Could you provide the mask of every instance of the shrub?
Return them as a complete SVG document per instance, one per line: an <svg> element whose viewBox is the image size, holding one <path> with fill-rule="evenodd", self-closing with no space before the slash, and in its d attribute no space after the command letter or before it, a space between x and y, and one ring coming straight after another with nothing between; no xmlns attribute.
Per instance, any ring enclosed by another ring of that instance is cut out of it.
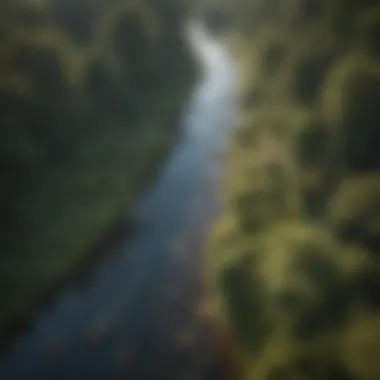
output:
<svg viewBox="0 0 380 380"><path fill-rule="evenodd" d="M233 259L218 267L218 280L226 317L232 326L237 341L250 356L252 372L257 379L277 378L273 369L278 368L277 375L298 372L303 361L309 359L317 363L307 374L313 378L313 374L326 375L333 371L333 353L326 350L326 345L332 338L336 329L340 330L346 317L347 305L344 290L344 275L341 249L327 231L318 227L294 221L275 225L244 246L227 248Z"/></svg>
<svg viewBox="0 0 380 380"><path fill-rule="evenodd" d="M287 60L283 66L281 75L286 94L300 104L312 104L318 99L323 82L327 71L338 52L334 34L328 24L323 19L312 24L306 30Z"/></svg>
<svg viewBox="0 0 380 380"><path fill-rule="evenodd" d="M380 6L371 7L362 12L359 16L357 20L358 36L358 44L365 47L369 55L377 59L380 59Z"/></svg>
<svg viewBox="0 0 380 380"><path fill-rule="evenodd" d="M380 377L380 364L378 359L380 352L380 314L376 313L368 313L361 311L357 311L351 318L345 330L342 335L340 342L340 349L338 358L347 369L351 373L353 377L361 379L375 379Z"/></svg>
<svg viewBox="0 0 380 380"><path fill-rule="evenodd" d="M374 170L379 167L379 155L380 131L378 127L380 120L380 115L378 111L378 100L380 96L380 66L360 56L354 54L335 65L331 70L326 81L322 101L325 119L337 130L337 149L340 149L341 159L344 165L350 172Z"/></svg>
<svg viewBox="0 0 380 380"><path fill-rule="evenodd" d="M363 0L359 1L355 0L324 0L325 11L331 19L333 23L334 28L343 38L347 40L355 36L357 31L353 26L355 25L355 17L368 7L379 5L377 0Z"/></svg>
<svg viewBox="0 0 380 380"><path fill-rule="evenodd" d="M340 185L330 201L329 208L329 217L332 224L341 238L346 241L358 243L370 250L375 254L378 253L380 238L380 178L378 174L373 175L359 176L345 179Z"/></svg>

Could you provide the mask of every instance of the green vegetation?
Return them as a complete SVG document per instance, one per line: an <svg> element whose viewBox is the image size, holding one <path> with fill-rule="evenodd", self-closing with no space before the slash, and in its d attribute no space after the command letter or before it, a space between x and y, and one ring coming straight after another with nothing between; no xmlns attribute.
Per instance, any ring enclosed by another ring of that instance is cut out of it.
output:
<svg viewBox="0 0 380 380"><path fill-rule="evenodd" d="M240 110L231 147L227 178L224 190L224 215L216 223L206 250L205 272L211 296L215 299L218 311L216 316L233 335L241 360L246 379L259 380L307 379L312 380L374 380L379 378L380 263L379 259L380 235L379 125L380 121L379 10L377 1L279 0L249 2L242 0L229 3L238 26L241 22L240 39L231 40L240 66Z"/></svg>
<svg viewBox="0 0 380 380"><path fill-rule="evenodd" d="M0 112L1 218L2 230L0 234L0 336L10 323L25 317L38 301L52 288L84 262L93 248L112 225L123 217L171 144L176 134L176 121L195 74L194 67L181 36L181 17L186 9L178 2L158 5L153 1L120 0L97 2L89 7L86 1L47 0L39 5L16 5L10 1L2 1L0 7Z"/></svg>

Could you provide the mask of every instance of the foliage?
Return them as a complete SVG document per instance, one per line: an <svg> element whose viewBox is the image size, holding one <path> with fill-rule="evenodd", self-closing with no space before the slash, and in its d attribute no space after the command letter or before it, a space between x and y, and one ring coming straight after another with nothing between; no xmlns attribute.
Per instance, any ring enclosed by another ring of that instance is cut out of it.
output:
<svg viewBox="0 0 380 380"><path fill-rule="evenodd" d="M0 119L1 211L0 302L0 335L10 322L27 315L34 305L52 287L76 269L89 254L97 241L126 212L157 165L157 159L167 151L175 135L175 121L195 74L193 63L187 54L181 36L181 17L186 11L178 4L165 4L160 8L155 7L155 1L116 0L95 2L90 6L87 1L48 0L38 5L18 4L8 1L0 1ZM169 63L173 70L168 70Z"/></svg>
<svg viewBox="0 0 380 380"><path fill-rule="evenodd" d="M274 0L269 2L255 1L255 10L243 1L231 4L237 18L244 12L246 24L241 27L240 45L236 48L239 65L240 110L230 151L224 201L225 213L217 223L206 252L206 274L213 297L218 300L219 315L235 338L235 344L239 347L247 379L257 380L310 379L374 380L379 377L379 283L380 263L378 253L380 244L379 131L379 118L378 5L376 1L329 1L297 0L289 2ZM230 226L225 231L217 226Z"/></svg>

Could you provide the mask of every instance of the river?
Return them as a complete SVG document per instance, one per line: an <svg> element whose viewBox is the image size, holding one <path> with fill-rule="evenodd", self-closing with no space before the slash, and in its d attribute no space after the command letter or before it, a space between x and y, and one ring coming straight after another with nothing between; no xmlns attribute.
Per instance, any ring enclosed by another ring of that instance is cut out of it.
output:
<svg viewBox="0 0 380 380"><path fill-rule="evenodd" d="M18 335L0 359L0 379L9 380L33 379L44 380L68 379L73 380L110 380L119 379L142 380L148 379L179 380L215 377L217 362L207 341L207 326L203 321L201 314L196 312L202 291L199 267L202 243L208 227L218 212L218 191L223 173L224 152L235 111L235 72L233 62L222 45L211 37L202 26L192 21L186 28L186 35L202 68L202 78L184 107L178 140L150 188L137 202L135 214L141 224L141 231L134 236L125 235L92 273L79 284L71 284L58 294L50 305L38 313L30 329Z"/></svg>

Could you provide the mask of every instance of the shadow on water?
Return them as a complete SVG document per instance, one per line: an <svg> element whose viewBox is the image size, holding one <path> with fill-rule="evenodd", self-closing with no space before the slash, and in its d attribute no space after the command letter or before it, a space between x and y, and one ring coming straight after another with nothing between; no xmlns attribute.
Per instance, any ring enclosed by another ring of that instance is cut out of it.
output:
<svg viewBox="0 0 380 380"><path fill-rule="evenodd" d="M181 128L182 133L167 162L161 169L156 181L136 205L135 216L143 225L143 230L133 238L118 236L115 244L104 249L113 253L80 285L73 284L62 291L49 308L38 315L31 329L16 338L7 353L0 358L0 378L9 380L30 379L48 380L59 379L105 379L165 379L210 378L214 359L207 338L207 325L196 311L202 294L198 265L202 242L210 222L218 212L218 186L222 176L223 160L221 155L228 139L228 134L234 115L234 64L222 46L210 38L206 31L194 21L186 28L189 41L203 69L203 77L184 109Z"/></svg>

